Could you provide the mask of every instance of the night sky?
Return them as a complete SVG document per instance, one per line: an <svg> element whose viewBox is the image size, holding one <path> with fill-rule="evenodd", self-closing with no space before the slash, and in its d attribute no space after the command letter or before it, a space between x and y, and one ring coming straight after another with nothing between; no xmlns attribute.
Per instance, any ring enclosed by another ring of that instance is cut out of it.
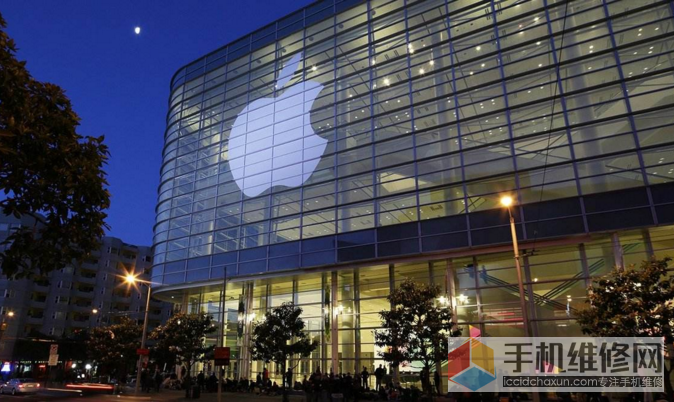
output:
<svg viewBox="0 0 674 402"><path fill-rule="evenodd" d="M111 226L108 234L133 244L151 245L163 137L170 79L177 69L197 58L312 2L308 0L269 0L129 1L43 0L39 1L5 1L0 6L0 12L8 24L7 31L17 44L19 59L27 61L27 68L36 79L54 83L64 88L81 120L80 134L96 136L105 135L111 154L107 169L112 197L107 223ZM141 26L140 36L133 33L136 26Z"/></svg>

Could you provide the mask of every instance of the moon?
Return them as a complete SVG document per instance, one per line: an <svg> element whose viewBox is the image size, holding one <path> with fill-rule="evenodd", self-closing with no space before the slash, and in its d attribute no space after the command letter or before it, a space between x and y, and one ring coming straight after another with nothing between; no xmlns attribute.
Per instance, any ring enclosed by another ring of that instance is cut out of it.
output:
<svg viewBox="0 0 674 402"><path fill-rule="evenodd" d="M139 35L141 31L141 28L138 26L134 28L134 30L135 34Z"/></svg>

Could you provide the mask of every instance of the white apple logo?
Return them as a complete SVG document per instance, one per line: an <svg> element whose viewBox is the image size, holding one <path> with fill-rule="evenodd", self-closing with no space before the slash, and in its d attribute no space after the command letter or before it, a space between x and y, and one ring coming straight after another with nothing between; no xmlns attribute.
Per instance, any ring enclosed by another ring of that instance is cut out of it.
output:
<svg viewBox="0 0 674 402"><path fill-rule="evenodd" d="M315 99L324 87L319 83L314 81L298 82L286 89L279 97L258 99L247 105L238 115L234 123L229 137L228 152L231 171L237 185L246 196L255 197L273 186L281 185L291 187L301 186L316 168L325 150L328 140L316 135L311 125L310 112ZM293 76L302 58L302 53L298 53L284 66L276 82L276 89L280 90Z"/></svg>

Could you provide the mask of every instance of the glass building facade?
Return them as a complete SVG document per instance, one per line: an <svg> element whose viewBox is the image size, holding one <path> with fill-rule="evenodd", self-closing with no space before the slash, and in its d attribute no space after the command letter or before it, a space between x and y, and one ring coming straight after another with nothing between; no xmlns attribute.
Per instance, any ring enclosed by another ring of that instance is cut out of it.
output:
<svg viewBox="0 0 674 402"><path fill-rule="evenodd" d="M267 309L289 300L302 305L309 332L322 346L300 366L298 377L316 368L346 373L380 363L372 333L379 325L378 312L387 308L386 296L405 277L442 286L448 296L443 299L466 330L486 336L513 336L523 333L523 318L512 250L508 214L497 202L505 193L518 201L513 210L522 251L527 309L532 333L544 336L578 335L572 312L583 303L591 278L623 265L674 254L674 150L674 8L669 1L635 0L530 1L406 0L338 1L319 1L181 68L172 79L155 230L153 279L156 295L178 303L184 311L207 311L219 320L225 298L225 345L233 347L233 374L253 379L262 366L248 358L251 323Z"/></svg>

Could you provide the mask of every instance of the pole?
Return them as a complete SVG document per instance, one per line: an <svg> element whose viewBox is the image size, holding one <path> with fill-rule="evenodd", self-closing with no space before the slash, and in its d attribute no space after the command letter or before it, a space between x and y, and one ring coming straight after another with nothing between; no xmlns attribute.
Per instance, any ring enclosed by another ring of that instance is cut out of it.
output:
<svg viewBox="0 0 674 402"><path fill-rule="evenodd" d="M524 287L523 283L518 244L514 218L511 212L509 206L508 209L510 220L510 224L516 269L519 289L520 305L523 317L524 333L524 337L529 337L529 323L524 294Z"/></svg>
<svg viewBox="0 0 674 402"><path fill-rule="evenodd" d="M144 321L142 333L141 345L141 349L145 349L146 337L148 318L150 304L151 292L151 287L148 282L147 286L148 290L147 296L146 307L144 315ZM136 395L139 391L141 377L142 359L142 355L139 355L137 366L137 374L135 388Z"/></svg>
<svg viewBox="0 0 674 402"><path fill-rule="evenodd" d="M223 289L222 296L221 319L221 329L220 333L221 339L220 346L224 346L226 342L225 329L226 309L225 305L226 301L227 271L225 266L224 268ZM222 402L222 374L224 368L220 366L215 366L218 371L218 377L217 400L218 402Z"/></svg>

